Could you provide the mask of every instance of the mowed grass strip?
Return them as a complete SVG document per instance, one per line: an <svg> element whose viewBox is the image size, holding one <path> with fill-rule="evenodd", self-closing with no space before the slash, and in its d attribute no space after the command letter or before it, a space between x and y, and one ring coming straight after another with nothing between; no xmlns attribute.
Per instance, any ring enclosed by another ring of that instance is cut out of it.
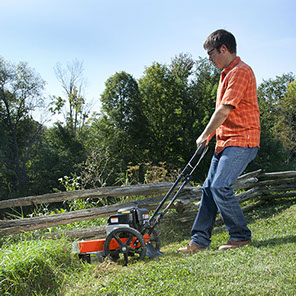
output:
<svg viewBox="0 0 296 296"><path fill-rule="evenodd" d="M292 201L288 201L288 205L279 206L277 213L271 204L268 208L262 208L264 218L252 221L249 225L253 232L253 243L240 249L230 250L222 252L216 249L227 240L227 233L220 231L213 236L213 242L209 251L192 254L178 254L177 249L181 246L186 245L188 240L177 243L170 244L162 248L166 255L153 260L148 259L144 262L124 267L119 266L114 263L105 262L94 266L91 273L84 273L79 276L75 285L70 284L66 295L296 295L296 207ZM255 216L261 214L257 211Z"/></svg>

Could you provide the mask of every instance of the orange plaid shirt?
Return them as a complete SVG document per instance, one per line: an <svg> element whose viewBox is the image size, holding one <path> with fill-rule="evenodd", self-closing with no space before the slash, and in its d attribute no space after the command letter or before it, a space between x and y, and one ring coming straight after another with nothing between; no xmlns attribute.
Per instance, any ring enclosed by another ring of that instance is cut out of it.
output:
<svg viewBox="0 0 296 296"><path fill-rule="evenodd" d="M260 113L258 105L256 81L255 76L251 68L238 57L226 68L225 68L221 74L219 85L217 92L216 109L220 104L229 105L234 107L225 121L220 127L216 129L216 144L215 153L218 154L223 151L223 149L229 146L251 147L259 147L260 143Z"/></svg>

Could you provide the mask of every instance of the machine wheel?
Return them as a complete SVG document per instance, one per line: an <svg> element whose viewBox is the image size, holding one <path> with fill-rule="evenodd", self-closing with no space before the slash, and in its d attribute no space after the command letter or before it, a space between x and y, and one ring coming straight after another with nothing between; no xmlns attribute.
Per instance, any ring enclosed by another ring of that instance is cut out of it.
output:
<svg viewBox="0 0 296 296"><path fill-rule="evenodd" d="M110 258L112 260L121 262L122 260L124 267L131 261L143 260L146 255L146 246L145 241L143 237L140 232L133 228L125 227L115 229L109 233L106 239L104 244L105 256Z"/></svg>

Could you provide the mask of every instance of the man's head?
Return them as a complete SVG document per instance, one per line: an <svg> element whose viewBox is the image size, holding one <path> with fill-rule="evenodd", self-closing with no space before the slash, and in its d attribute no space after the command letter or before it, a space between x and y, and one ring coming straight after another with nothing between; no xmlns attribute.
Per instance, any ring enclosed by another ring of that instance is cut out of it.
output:
<svg viewBox="0 0 296 296"><path fill-rule="evenodd" d="M208 51L207 52L209 56L209 60L213 62L217 68L225 68L236 56L236 41L234 35L229 32L225 30L217 30L207 37L203 45L204 49Z"/></svg>
<svg viewBox="0 0 296 296"><path fill-rule="evenodd" d="M204 49L209 50L207 49L216 48L218 51L222 45L225 45L230 53L236 53L236 41L234 36L230 32L221 29L214 32L210 35L208 37L205 41L203 47L204 45Z"/></svg>

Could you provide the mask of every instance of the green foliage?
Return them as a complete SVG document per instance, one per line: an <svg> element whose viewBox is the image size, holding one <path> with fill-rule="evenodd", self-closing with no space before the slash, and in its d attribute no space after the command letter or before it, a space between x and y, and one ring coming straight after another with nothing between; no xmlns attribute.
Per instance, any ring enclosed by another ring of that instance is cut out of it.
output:
<svg viewBox="0 0 296 296"><path fill-rule="evenodd" d="M217 73L208 61L200 59L194 62L190 56L185 54L175 57L170 66L161 65L156 63L146 69L144 77L139 80L139 85L145 105L145 114L148 119L149 128L152 136L149 142L150 143L149 150L151 155L151 159L161 161L165 160L168 164L178 167L184 165L184 163L194 152L196 139L207 123L207 119L211 114L215 104L215 91L217 88L218 78ZM204 80L202 76L208 76L209 72L214 75L210 81Z"/></svg>
<svg viewBox="0 0 296 296"><path fill-rule="evenodd" d="M165 163L166 174L171 174L183 167L194 153L196 140L208 122L215 108L215 101L220 72L206 59L193 60L190 54L179 54L172 59L170 64L166 65L155 62L145 69L142 77L137 80L131 75L125 72L118 72L107 79L104 92L101 96L102 109L100 114L95 114L86 122L89 114L83 94L84 80L82 63L76 60L64 68L59 63L55 69L57 77L65 93L65 97L51 97L50 111L54 113L62 112L66 115L63 122L56 122L53 127L47 128L32 119L29 113L42 103L41 93L45 83L25 62L14 65L0 59L0 168L0 199L47 193L56 189L65 189L57 180L64 176L80 176L80 189L87 189L100 186L113 185L117 182L148 182L147 179L156 180L152 168L161 167L160 163ZM296 156L295 137L296 132L295 113L295 76L290 73L263 81L258 88L258 96L261 113L261 148L256 159L249 165L248 170L262 168L267 171L295 169ZM207 154L193 180L200 182L204 180L208 169L211 153ZM135 176L128 176L132 167L139 165L139 169L134 171ZM209 147L213 150L216 141L212 140Z"/></svg>
<svg viewBox="0 0 296 296"><path fill-rule="evenodd" d="M127 134L133 128L133 124L138 120L140 109L140 100L138 86L136 80L130 75L124 72L120 72L115 74L106 81L106 87L104 92L101 97L103 111L111 118L113 119L116 126L124 131L127 131Z"/></svg>
<svg viewBox="0 0 296 296"><path fill-rule="evenodd" d="M114 166L124 170L129 162L132 161L141 160L141 156L145 148L147 140L147 120L143 113L143 106L138 87L137 81L130 75L124 72L114 74L106 82L106 88L101 97L103 114L98 123L98 126L101 138L106 151L115 158L112 164Z"/></svg>
<svg viewBox="0 0 296 296"><path fill-rule="evenodd" d="M146 69L143 76L138 82L130 75L124 72L117 73L107 80L105 90L101 97L103 113L92 122L90 129L92 140L106 153L110 156L108 172L112 170L115 177L108 180L124 179L128 167L149 162L155 166L164 161L171 172L184 165L195 151L195 140L206 124L211 115L215 105L215 99L219 76L219 72L206 60L193 61L189 54L181 54L173 59L170 65L163 65L156 63ZM205 175L206 165L201 171L201 179ZM140 172L140 180L144 180L143 173Z"/></svg>
<svg viewBox="0 0 296 296"><path fill-rule="evenodd" d="M169 173L165 162L161 162L157 165L153 165L152 162L148 162L144 163L140 163L136 165L129 165L126 171L126 177L123 183L125 186L133 184L146 184L160 182L170 182L174 181L174 177L176 177L169 174Z"/></svg>
<svg viewBox="0 0 296 296"><path fill-rule="evenodd" d="M73 177L65 176L64 177L59 179L58 181L63 185L67 192L71 191L75 191L80 189L81 186L79 180L80 182L80 177L78 177L75 175L71 176Z"/></svg>
<svg viewBox="0 0 296 296"><path fill-rule="evenodd" d="M87 157L85 161L77 165L80 172L80 180L82 189L87 189L106 186L108 180L113 171L111 167L110 172L108 166L110 159L110 155L103 151L97 150L99 151L93 150Z"/></svg>
<svg viewBox="0 0 296 296"><path fill-rule="evenodd" d="M140 79L139 84L144 104L144 110L148 123L148 128L150 132L149 136L149 146L146 147L149 151L153 160L161 161L165 160L171 163L172 159L172 151L177 151L176 147L180 136L181 128L179 119L182 112L182 104L181 99L176 92L176 86L174 77L167 66L154 63L153 65L146 69L144 77Z"/></svg>
<svg viewBox="0 0 296 296"><path fill-rule="evenodd" d="M85 82L83 75L83 63L76 59L69 63L67 65L65 69L59 62L54 69L56 76L61 85L61 86L65 93L66 99L59 97L53 96L51 101L49 110L54 114L58 113L59 114L64 110L66 110L65 115L65 127L76 137L83 135L83 130L86 119L88 118L89 112L86 107L86 103L83 94L83 90Z"/></svg>
<svg viewBox="0 0 296 296"><path fill-rule="evenodd" d="M261 114L261 124L264 131L268 131L273 130L275 120L273 120L277 117L279 109L281 104L281 100L284 96L287 91L287 85L295 79L291 72L290 74L285 74L281 76L277 76L276 79L265 80L259 85L258 89L258 93L259 103Z"/></svg>
<svg viewBox="0 0 296 296"><path fill-rule="evenodd" d="M0 155L0 172L2 177L0 182L1 188L0 196L6 198L15 196L23 192L28 192L28 188L30 183L29 171L33 160L38 150L38 144L40 137L41 125L32 119L30 113L43 103L43 99L41 95L45 83L38 74L37 74L25 63L21 62L16 65L9 63L0 57L0 113L1 117L0 121L1 135L1 139L6 139L0 143L1 154Z"/></svg>
<svg viewBox="0 0 296 296"><path fill-rule="evenodd" d="M75 165L85 160L86 154L83 143L68 130L68 129L57 123L54 127L47 129L43 129L38 144L38 151L30 168L30 175L31 181L30 186L31 194L42 194L52 192L55 188L64 189L58 181L58 179L66 175L76 174L78 175L79 170Z"/></svg>
<svg viewBox="0 0 296 296"><path fill-rule="evenodd" d="M63 285L65 276L64 272L71 270L72 272L77 266L77 262L71 253L69 241L63 240L51 240L29 241L26 240L21 242L3 245L0 254L0 260L1 264L0 271L0 295L16 295L20 296L35 295L57 295Z"/></svg>
<svg viewBox="0 0 296 296"><path fill-rule="evenodd" d="M67 192L72 191L80 190L81 188L81 178L82 177L71 174L73 175L71 177L67 176L63 176L65 177L59 179L59 181L63 186ZM92 199L75 199L71 201L66 201L63 203L67 204L67 208L69 208L69 211L81 210L83 209L95 207L97 204L96 202L91 200Z"/></svg>
<svg viewBox="0 0 296 296"><path fill-rule="evenodd" d="M295 108L292 108L295 96L293 93L293 87L290 87L291 91L287 92L288 85L295 79L293 74L289 73L263 82L258 88L258 93L259 105L261 113L261 148L256 159L257 167L261 167L269 171L289 168L289 166L293 167L293 163L289 163L289 156L293 147L293 138L295 135L295 127L293 132L293 126L295 123Z"/></svg>
<svg viewBox="0 0 296 296"><path fill-rule="evenodd" d="M275 124L275 133L277 133L283 145L283 147L289 151L291 151L296 148L295 144L296 138L296 80L288 83L287 90L282 98L280 98L279 115L278 114L279 120Z"/></svg>

